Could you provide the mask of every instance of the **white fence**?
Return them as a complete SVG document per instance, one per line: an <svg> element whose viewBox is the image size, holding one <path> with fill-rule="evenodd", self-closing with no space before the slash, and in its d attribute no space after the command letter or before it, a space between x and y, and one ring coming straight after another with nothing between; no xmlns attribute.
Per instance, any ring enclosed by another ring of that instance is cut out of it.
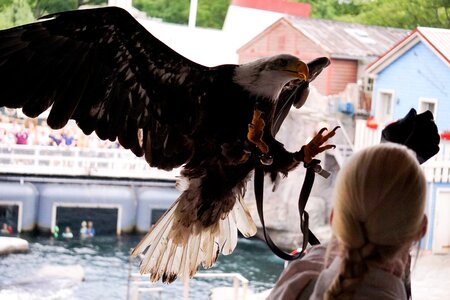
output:
<svg viewBox="0 0 450 300"><path fill-rule="evenodd" d="M179 173L179 168L169 172L152 168L151 169L143 157L139 158L134 155L130 150L120 149L97 149L70 147L42 146L18 145L0 145L0 172L4 173L23 174L46 175L94 176L118 178L136 178L170 180L174 180Z"/></svg>
<svg viewBox="0 0 450 300"><path fill-rule="evenodd" d="M0 173L47 175L92 176L118 178L134 178L168 180L175 180L180 170L176 169L169 172L150 167L143 157L136 157L130 150L120 149L97 149L69 147L16 145L0 145ZM364 120L357 120L355 134L355 143L353 148L347 145L336 148L336 159L340 159L340 166L350 156L353 151L357 151L365 147L380 143L381 129L369 129ZM433 182L450 182L450 141L442 140L439 153L423 165L428 181Z"/></svg>
<svg viewBox="0 0 450 300"><path fill-rule="evenodd" d="M428 182L450 182L450 140L441 140L440 147L440 151L434 156L422 165ZM366 147L381 143L380 142L382 128L373 129L366 127L366 120L356 120L354 152Z"/></svg>

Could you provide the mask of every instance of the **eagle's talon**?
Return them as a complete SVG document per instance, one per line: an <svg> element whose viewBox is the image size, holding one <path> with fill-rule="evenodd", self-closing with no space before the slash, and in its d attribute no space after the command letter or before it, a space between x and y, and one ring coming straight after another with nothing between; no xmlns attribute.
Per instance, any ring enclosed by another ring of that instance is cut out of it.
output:
<svg viewBox="0 0 450 300"><path fill-rule="evenodd" d="M341 127L337 126L336 127L325 135L321 134L328 128L322 128L307 145L305 145L303 150L304 152L304 162L307 163L311 162L314 157L319 154L327 150L336 148L336 145L322 145L325 143L332 137L336 134L336 130Z"/></svg>

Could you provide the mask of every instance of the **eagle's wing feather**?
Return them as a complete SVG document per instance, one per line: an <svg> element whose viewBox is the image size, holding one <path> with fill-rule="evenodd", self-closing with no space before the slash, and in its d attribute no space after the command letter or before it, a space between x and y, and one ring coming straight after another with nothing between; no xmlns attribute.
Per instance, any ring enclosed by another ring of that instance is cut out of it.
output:
<svg viewBox="0 0 450 300"><path fill-rule="evenodd" d="M119 141L125 148L129 148L138 156L145 154L150 165L165 169L176 167L186 162L192 151L189 136L197 122L195 112L199 101L195 97L195 84L201 84L209 68L195 63L178 54L153 36L125 11L114 7L97 9L81 10L50 15L44 20L0 32L0 107L21 108L27 116L36 117L51 106L48 123L53 128L61 128L71 119L75 119L79 127L87 134L95 131L100 138Z"/></svg>

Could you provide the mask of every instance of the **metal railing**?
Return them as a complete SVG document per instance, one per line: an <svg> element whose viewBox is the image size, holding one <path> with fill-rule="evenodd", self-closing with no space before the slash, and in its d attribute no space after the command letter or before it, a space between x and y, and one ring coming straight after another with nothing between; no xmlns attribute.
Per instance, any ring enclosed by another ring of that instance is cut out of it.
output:
<svg viewBox="0 0 450 300"><path fill-rule="evenodd" d="M163 289L159 287L156 287L154 283L150 282L148 275L142 275L139 273L133 273L130 275L129 282L128 299L133 300L139 300L142 294L150 294L157 295L158 299L163 299ZM232 279L233 284L232 287L232 295L227 295L227 298L237 300L244 300L248 299L249 287L249 281L245 277L238 273L198 273L193 276L199 278L227 278ZM190 280L185 280L183 290L183 300L189 300L189 295L190 285L189 287ZM219 292L223 293L223 289Z"/></svg>
<svg viewBox="0 0 450 300"><path fill-rule="evenodd" d="M18 174L51 175L88 176L119 178L136 178L151 179L174 180L179 173L179 169L168 171L159 170L148 165L144 158L135 156L130 150L120 149L98 149L71 147L41 146L30 145L0 145L0 173L7 173Z"/></svg>
<svg viewBox="0 0 450 300"><path fill-rule="evenodd" d="M151 294L158 297L158 299L163 299L163 289L157 286L149 280L149 275L143 275L137 272L133 272L133 261L136 258L130 255L128 265L128 276L127 295L126 299L135 300L139 300L142 294ZM249 280L240 274L238 273L196 273L193 277L200 278L227 278L232 279L233 284L231 289L232 291L232 295L227 295L227 299L244 300L248 299L249 293ZM190 281L189 279L183 281L183 300L189 300ZM222 289L220 292L225 293ZM139 258L142 259L142 254Z"/></svg>

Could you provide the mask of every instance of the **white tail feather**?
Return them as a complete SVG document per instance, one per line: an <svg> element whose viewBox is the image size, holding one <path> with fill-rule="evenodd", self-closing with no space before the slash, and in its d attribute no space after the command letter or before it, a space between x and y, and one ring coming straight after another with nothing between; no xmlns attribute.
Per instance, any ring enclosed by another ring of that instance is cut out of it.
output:
<svg viewBox="0 0 450 300"><path fill-rule="evenodd" d="M246 206L242 197L239 197L236 202L232 210L234 214L236 220L236 224L239 231L246 237L250 237L256 234L257 230L256 226L247 207Z"/></svg>
<svg viewBox="0 0 450 300"><path fill-rule="evenodd" d="M157 282L161 277L163 282L171 282L181 275L184 279L191 278L197 271L200 264L205 268L209 268L214 265L220 252L225 255L231 254L237 245L237 229L247 237L256 234L256 227L241 197L238 198L233 208L226 216L219 220L219 224L213 225L203 229L199 222L195 222L187 227L178 223L180 218L175 216L178 212L175 210L183 199L181 196L158 221L140 243L133 249L132 254L136 256L145 252L140 268L142 274L150 273L150 279ZM181 235L174 234L174 228L181 230L183 238L175 242L172 237Z"/></svg>
<svg viewBox="0 0 450 300"><path fill-rule="evenodd" d="M163 229L167 226L169 221L173 219L174 215L173 214L178 204L177 200L160 218L157 222L157 223L153 225L149 232L146 235L138 244L132 251L131 253L133 256L137 256L146 250L151 243L151 242L155 240L155 236Z"/></svg>

